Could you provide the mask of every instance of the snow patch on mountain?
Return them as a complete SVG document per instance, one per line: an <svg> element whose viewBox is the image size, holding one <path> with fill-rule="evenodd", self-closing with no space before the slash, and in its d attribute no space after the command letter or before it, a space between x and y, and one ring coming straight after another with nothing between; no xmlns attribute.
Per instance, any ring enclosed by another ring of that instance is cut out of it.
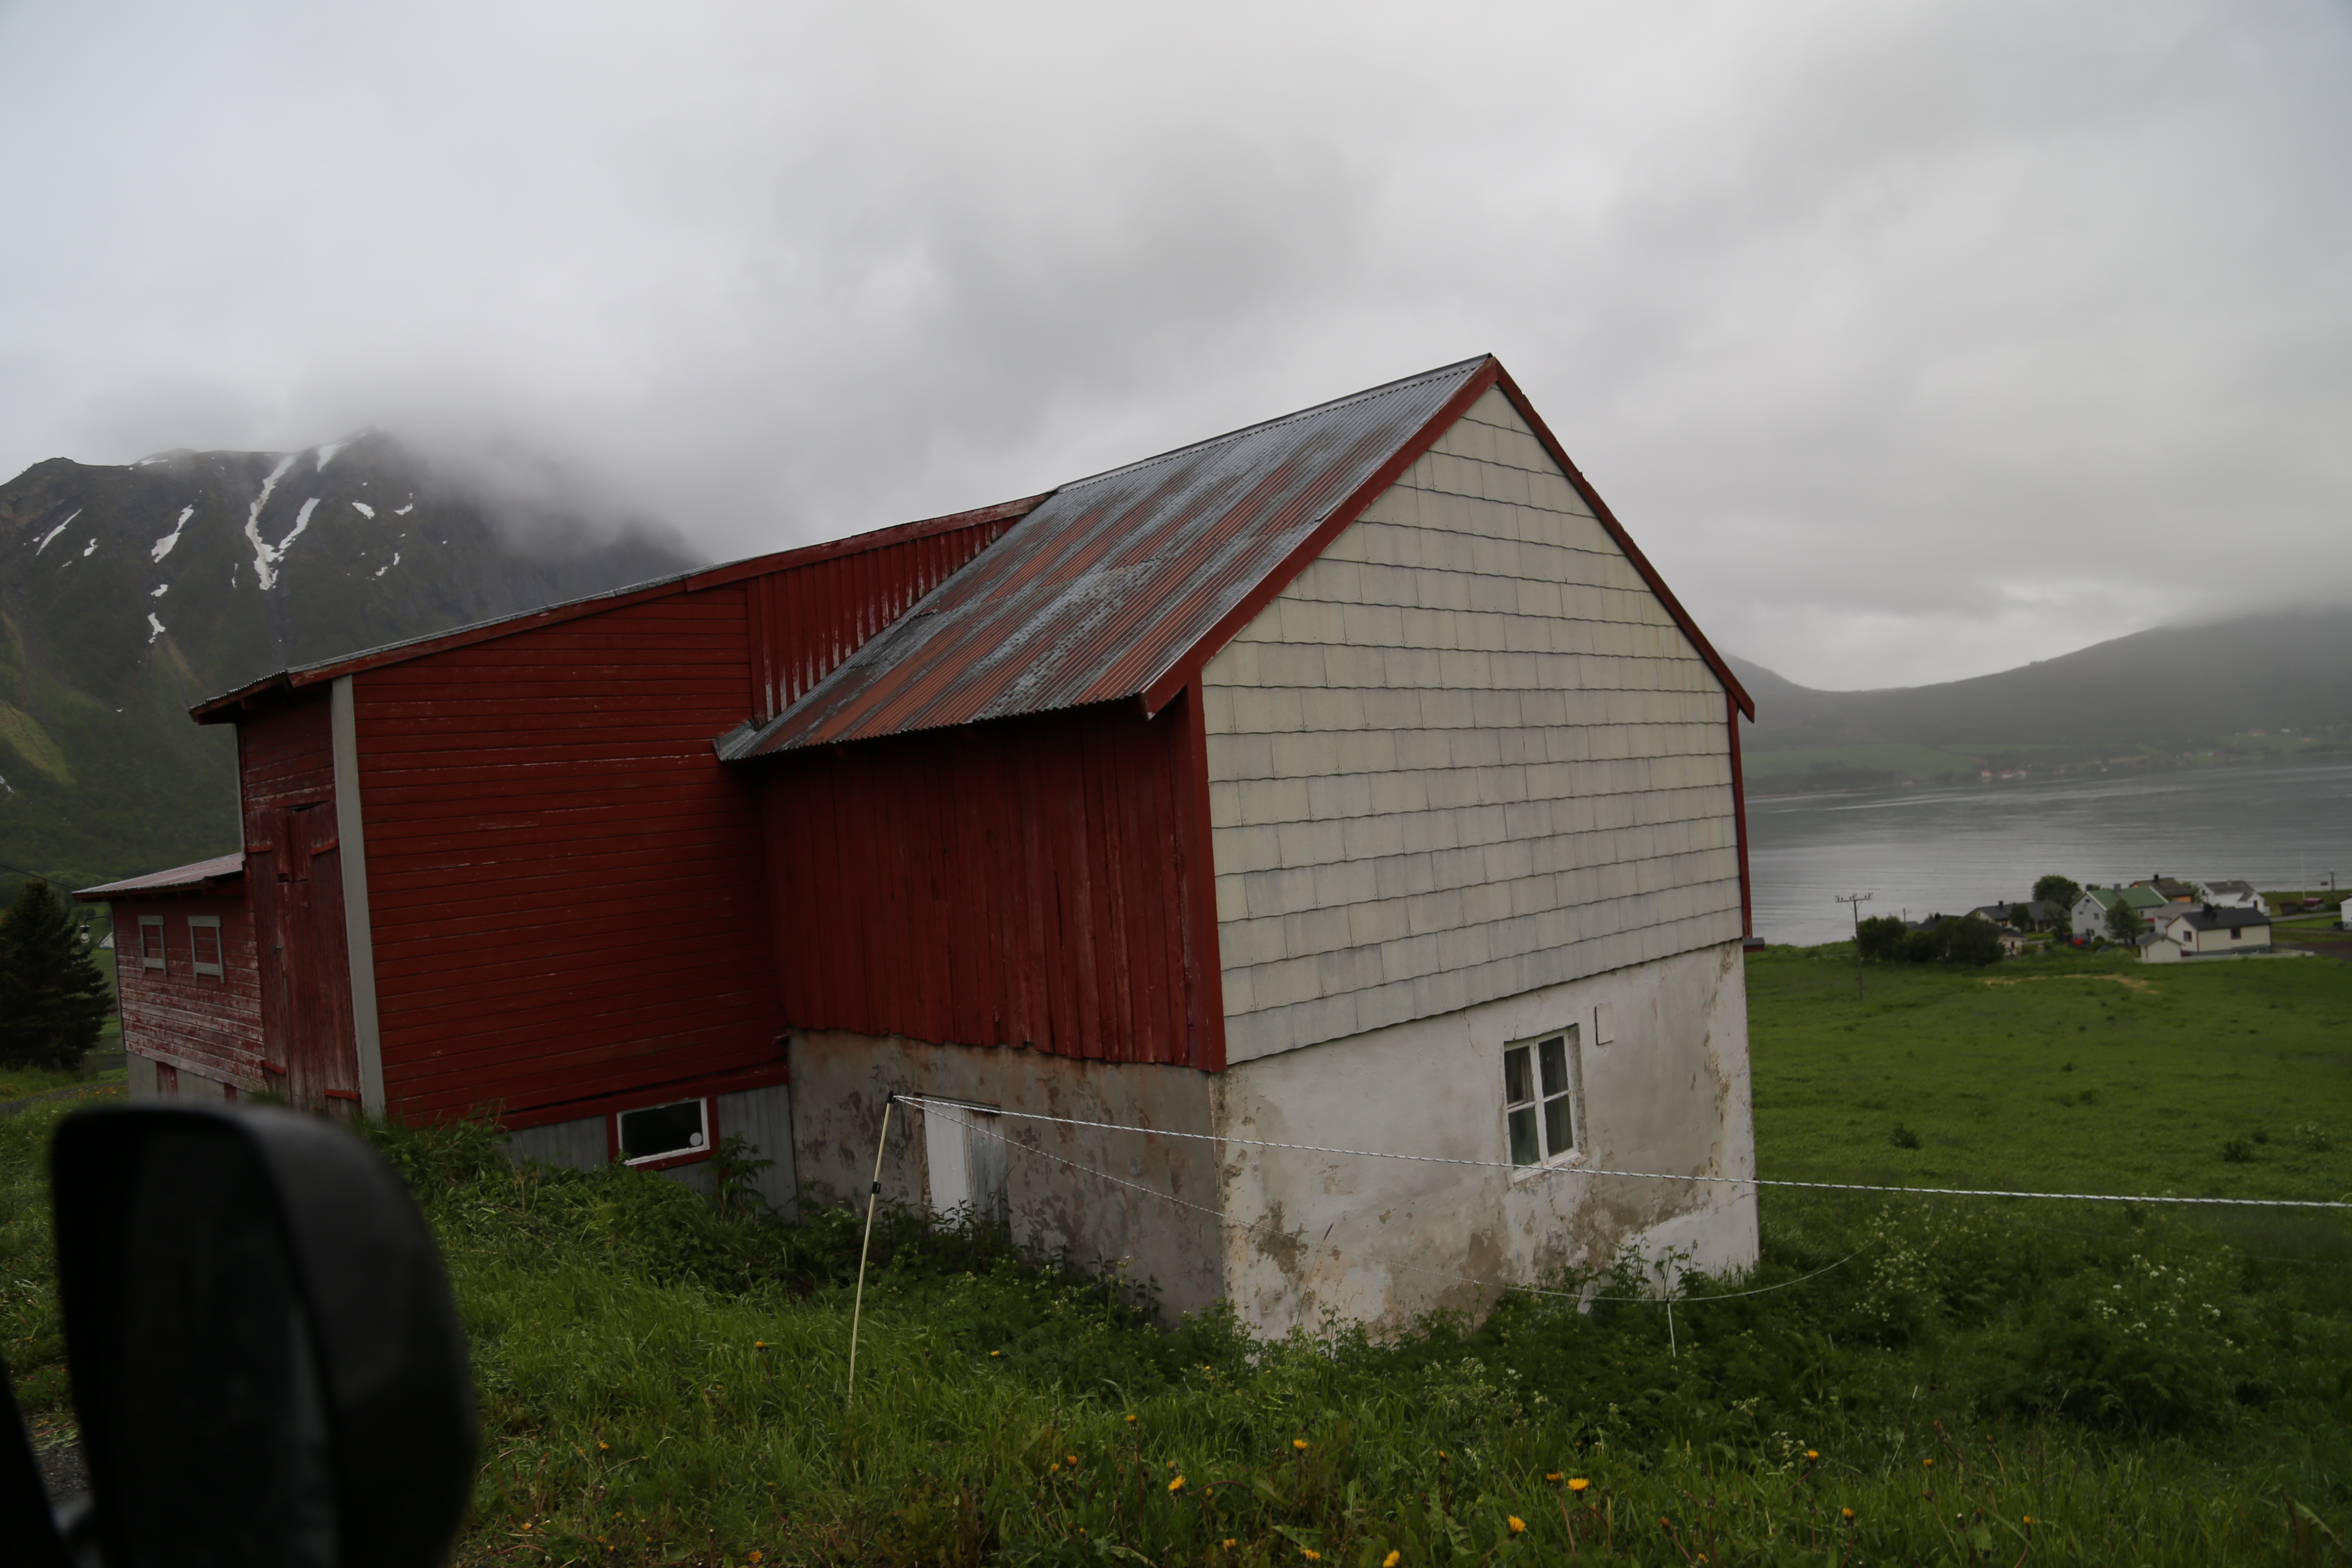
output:
<svg viewBox="0 0 2352 1568"><path fill-rule="evenodd" d="M364 517L372 521L375 517L375 510L373 507L366 503L356 500L352 500L350 504Z"/></svg>
<svg viewBox="0 0 2352 1568"><path fill-rule="evenodd" d="M323 444L316 449L316 462L314 471L321 471L337 453L352 444L348 441Z"/></svg>
<svg viewBox="0 0 2352 1568"><path fill-rule="evenodd" d="M86 559L93 553L98 547L99 542L97 538L93 537L89 542L80 558Z"/></svg>
<svg viewBox="0 0 2352 1568"><path fill-rule="evenodd" d="M166 627L151 611L147 617L148 623L151 629L148 640L149 646L158 637L165 633Z"/></svg>
<svg viewBox="0 0 2352 1568"><path fill-rule="evenodd" d="M192 504L182 510L171 532L155 542L152 552L152 561L159 563L171 553L195 509Z"/></svg>
<svg viewBox="0 0 2352 1568"><path fill-rule="evenodd" d="M396 550L390 562L384 566L378 568L372 575L376 578L382 578L387 571L400 563L400 554Z"/></svg>
<svg viewBox="0 0 2352 1568"><path fill-rule="evenodd" d="M41 539L36 549L37 556L57 537L80 515L83 510L79 508Z"/></svg>
<svg viewBox="0 0 2352 1568"><path fill-rule="evenodd" d="M151 597L159 598L164 595L168 591L170 584L166 584L156 587L151 593Z"/></svg>
<svg viewBox="0 0 2352 1568"><path fill-rule="evenodd" d="M274 586L277 577L276 568L282 545L273 547L262 537L259 527L260 515L276 486L296 461L299 454L292 454L284 458L265 479L260 491L251 505L244 531L254 551L259 586L265 591Z"/></svg>
<svg viewBox="0 0 2352 1568"><path fill-rule="evenodd" d="M394 510L393 516L406 516L415 510L415 504L412 497L407 504Z"/></svg>

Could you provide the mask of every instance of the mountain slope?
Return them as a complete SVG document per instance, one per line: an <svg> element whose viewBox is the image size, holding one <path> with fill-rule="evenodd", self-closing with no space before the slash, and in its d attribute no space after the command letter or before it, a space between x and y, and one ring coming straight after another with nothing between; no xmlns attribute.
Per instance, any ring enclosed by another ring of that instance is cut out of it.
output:
<svg viewBox="0 0 2352 1568"><path fill-rule="evenodd" d="M191 723L188 705L273 670L675 573L698 563L679 543L631 538L564 551L518 545L511 518L385 437L373 434L298 453L172 452L119 468L49 459L0 488L0 862L84 883L214 855L236 845L233 733Z"/></svg>
<svg viewBox="0 0 2352 1568"><path fill-rule="evenodd" d="M2162 756L2205 751L2258 731L2352 741L2352 610L2292 613L2142 632L1998 674L1918 687L1855 691L1824 691L1799 686L1749 661L1730 660L1758 702L1758 717L1743 742L1761 777L1773 778L1817 764L1825 773L1926 773L2030 761L2059 764L2126 755ZM1924 756L1905 757L1906 749L1944 757L1942 769Z"/></svg>

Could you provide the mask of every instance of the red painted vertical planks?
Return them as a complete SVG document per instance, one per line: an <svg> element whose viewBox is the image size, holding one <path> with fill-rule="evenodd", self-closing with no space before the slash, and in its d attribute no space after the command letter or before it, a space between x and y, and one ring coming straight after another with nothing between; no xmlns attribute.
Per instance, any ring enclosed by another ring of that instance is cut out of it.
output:
<svg viewBox="0 0 2352 1568"><path fill-rule="evenodd" d="M1176 712L1148 722L1129 704L918 734L853 747L792 753L757 766L779 904L825 883L824 931L780 919L774 957L785 1014L794 1024L973 1045L1017 1046L1095 1059L1205 1065L1202 1034L1189 1005L1202 983L1181 972L1192 950L1180 934L1190 908L1184 829L1171 815L1189 799L1189 736Z"/></svg>

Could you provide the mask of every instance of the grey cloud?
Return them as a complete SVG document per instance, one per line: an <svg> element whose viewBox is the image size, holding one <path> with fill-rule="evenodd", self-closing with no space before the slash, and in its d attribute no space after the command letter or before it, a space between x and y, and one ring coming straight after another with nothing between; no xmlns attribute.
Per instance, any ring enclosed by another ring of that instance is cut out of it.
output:
<svg viewBox="0 0 2352 1568"><path fill-rule="evenodd" d="M2352 404L2346 14L2316 3L2226 12L2169 0L2066 6L1807 1L1782 5L1192 8L873 6L835 13L716 3L687 11L434 4L341 14L265 4L222 15L154 5L0 8L0 195L21 237L0 255L0 469L58 453L116 461L168 446L296 447L375 424L463 465L539 453L607 516L675 522L713 554L742 553L997 500L1467 353L1498 351L1719 642L1815 685L1870 685L1988 670L2165 619L2285 601L2352 600Z"/></svg>

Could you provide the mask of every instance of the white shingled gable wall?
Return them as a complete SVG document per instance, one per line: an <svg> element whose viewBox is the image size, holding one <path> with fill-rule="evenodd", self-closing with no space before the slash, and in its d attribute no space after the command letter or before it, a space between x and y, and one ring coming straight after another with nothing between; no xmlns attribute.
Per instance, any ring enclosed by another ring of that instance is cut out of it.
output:
<svg viewBox="0 0 2352 1568"><path fill-rule="evenodd" d="M1726 693L1711 670L1505 395L1489 391L1207 666L1202 681L1229 1060L1239 1063L1738 940L1742 933Z"/></svg>

